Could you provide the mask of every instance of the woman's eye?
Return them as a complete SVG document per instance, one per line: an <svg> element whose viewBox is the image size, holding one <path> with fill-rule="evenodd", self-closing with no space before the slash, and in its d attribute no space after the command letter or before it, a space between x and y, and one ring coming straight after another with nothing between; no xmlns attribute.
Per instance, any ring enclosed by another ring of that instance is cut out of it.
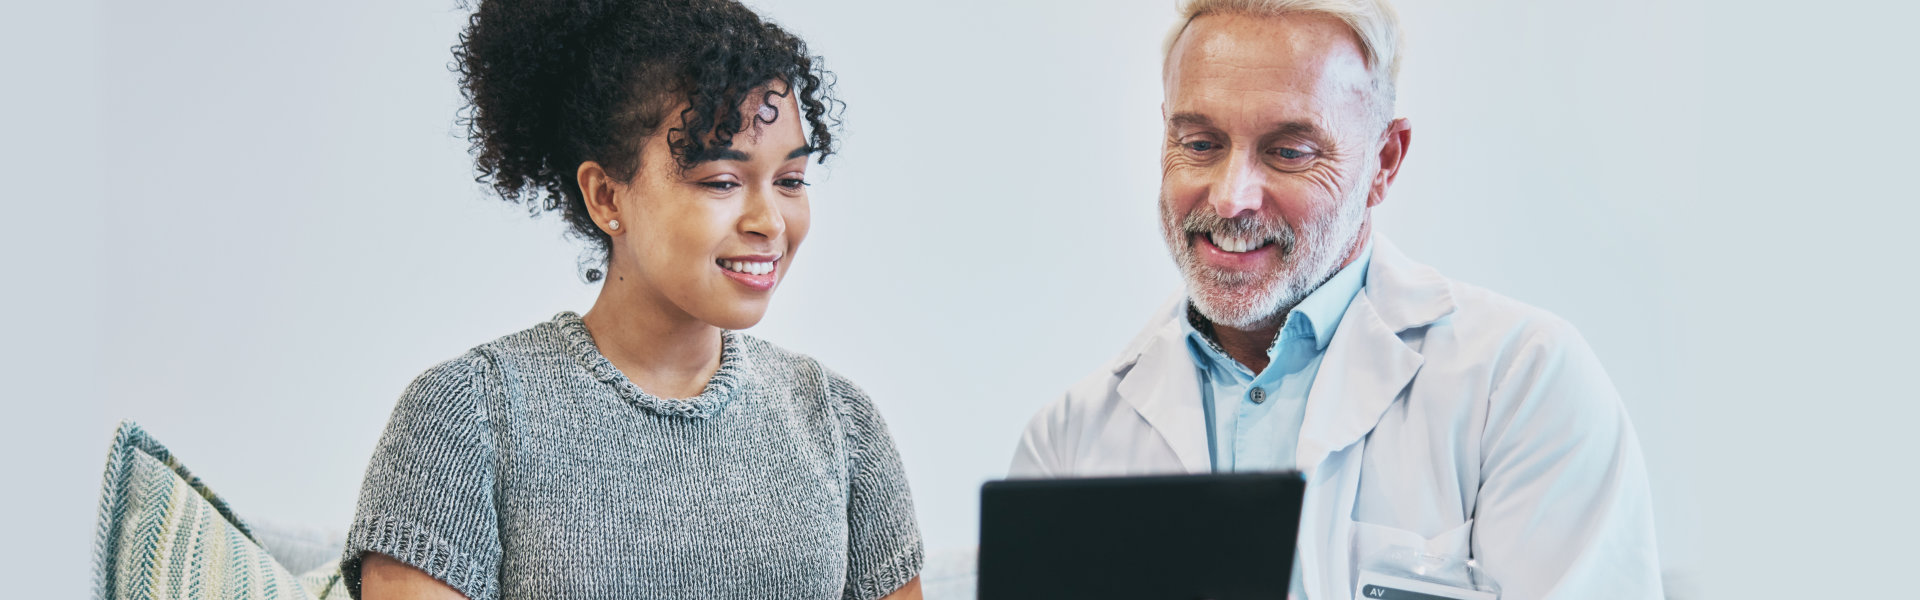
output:
<svg viewBox="0 0 1920 600"><path fill-rule="evenodd" d="M776 181L777 185L790 190L798 190L811 184L801 179L795 178L784 178Z"/></svg>
<svg viewBox="0 0 1920 600"><path fill-rule="evenodd" d="M739 187L740 183L729 181L709 181L700 183L699 185L718 191L729 191L735 188Z"/></svg>

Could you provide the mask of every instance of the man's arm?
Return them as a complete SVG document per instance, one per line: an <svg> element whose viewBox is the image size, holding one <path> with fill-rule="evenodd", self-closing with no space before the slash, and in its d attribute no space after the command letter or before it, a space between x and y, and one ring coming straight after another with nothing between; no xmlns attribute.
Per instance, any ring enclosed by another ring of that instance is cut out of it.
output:
<svg viewBox="0 0 1920 600"><path fill-rule="evenodd" d="M1062 476L1067 470L1058 455L1058 433L1064 429L1067 402L1064 398L1053 402L1032 417L1016 447L1008 472L1007 478L1049 478Z"/></svg>
<svg viewBox="0 0 1920 600"><path fill-rule="evenodd" d="M1503 597L1553 599L1659 599L1662 595L1652 507L1643 456L1618 394L1584 340L1570 325L1558 321L1542 326L1524 341L1494 386L1484 437L1480 491L1476 503L1472 547L1477 562L1503 589Z"/></svg>

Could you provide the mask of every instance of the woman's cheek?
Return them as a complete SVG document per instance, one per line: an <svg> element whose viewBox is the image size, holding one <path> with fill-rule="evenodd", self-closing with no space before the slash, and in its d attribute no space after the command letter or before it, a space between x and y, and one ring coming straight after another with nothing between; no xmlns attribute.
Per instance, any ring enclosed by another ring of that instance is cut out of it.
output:
<svg viewBox="0 0 1920 600"><path fill-rule="evenodd" d="M791 209L783 212L783 216L786 220L787 242L788 247L787 252L790 254L796 250L809 232L811 220L809 200L806 196L801 196L791 203Z"/></svg>

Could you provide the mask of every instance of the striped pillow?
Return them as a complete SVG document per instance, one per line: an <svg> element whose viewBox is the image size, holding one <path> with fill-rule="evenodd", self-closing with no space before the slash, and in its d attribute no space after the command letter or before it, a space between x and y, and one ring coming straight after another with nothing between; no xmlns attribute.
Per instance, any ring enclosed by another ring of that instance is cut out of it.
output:
<svg viewBox="0 0 1920 600"><path fill-rule="evenodd" d="M335 564L298 579L272 559L228 506L164 448L130 420L119 425L108 460L94 550L94 599L153 600L181 598L211 598L245 600L347 598L339 583Z"/></svg>

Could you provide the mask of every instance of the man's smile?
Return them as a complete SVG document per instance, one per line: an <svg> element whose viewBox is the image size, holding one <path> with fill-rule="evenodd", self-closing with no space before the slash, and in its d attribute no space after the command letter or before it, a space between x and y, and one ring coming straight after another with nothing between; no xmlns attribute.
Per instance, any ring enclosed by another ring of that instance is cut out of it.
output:
<svg viewBox="0 0 1920 600"><path fill-rule="evenodd" d="M1279 258L1279 248L1271 237L1238 237L1216 232L1189 233L1190 245L1205 264L1222 270L1241 271L1252 271L1271 258Z"/></svg>

